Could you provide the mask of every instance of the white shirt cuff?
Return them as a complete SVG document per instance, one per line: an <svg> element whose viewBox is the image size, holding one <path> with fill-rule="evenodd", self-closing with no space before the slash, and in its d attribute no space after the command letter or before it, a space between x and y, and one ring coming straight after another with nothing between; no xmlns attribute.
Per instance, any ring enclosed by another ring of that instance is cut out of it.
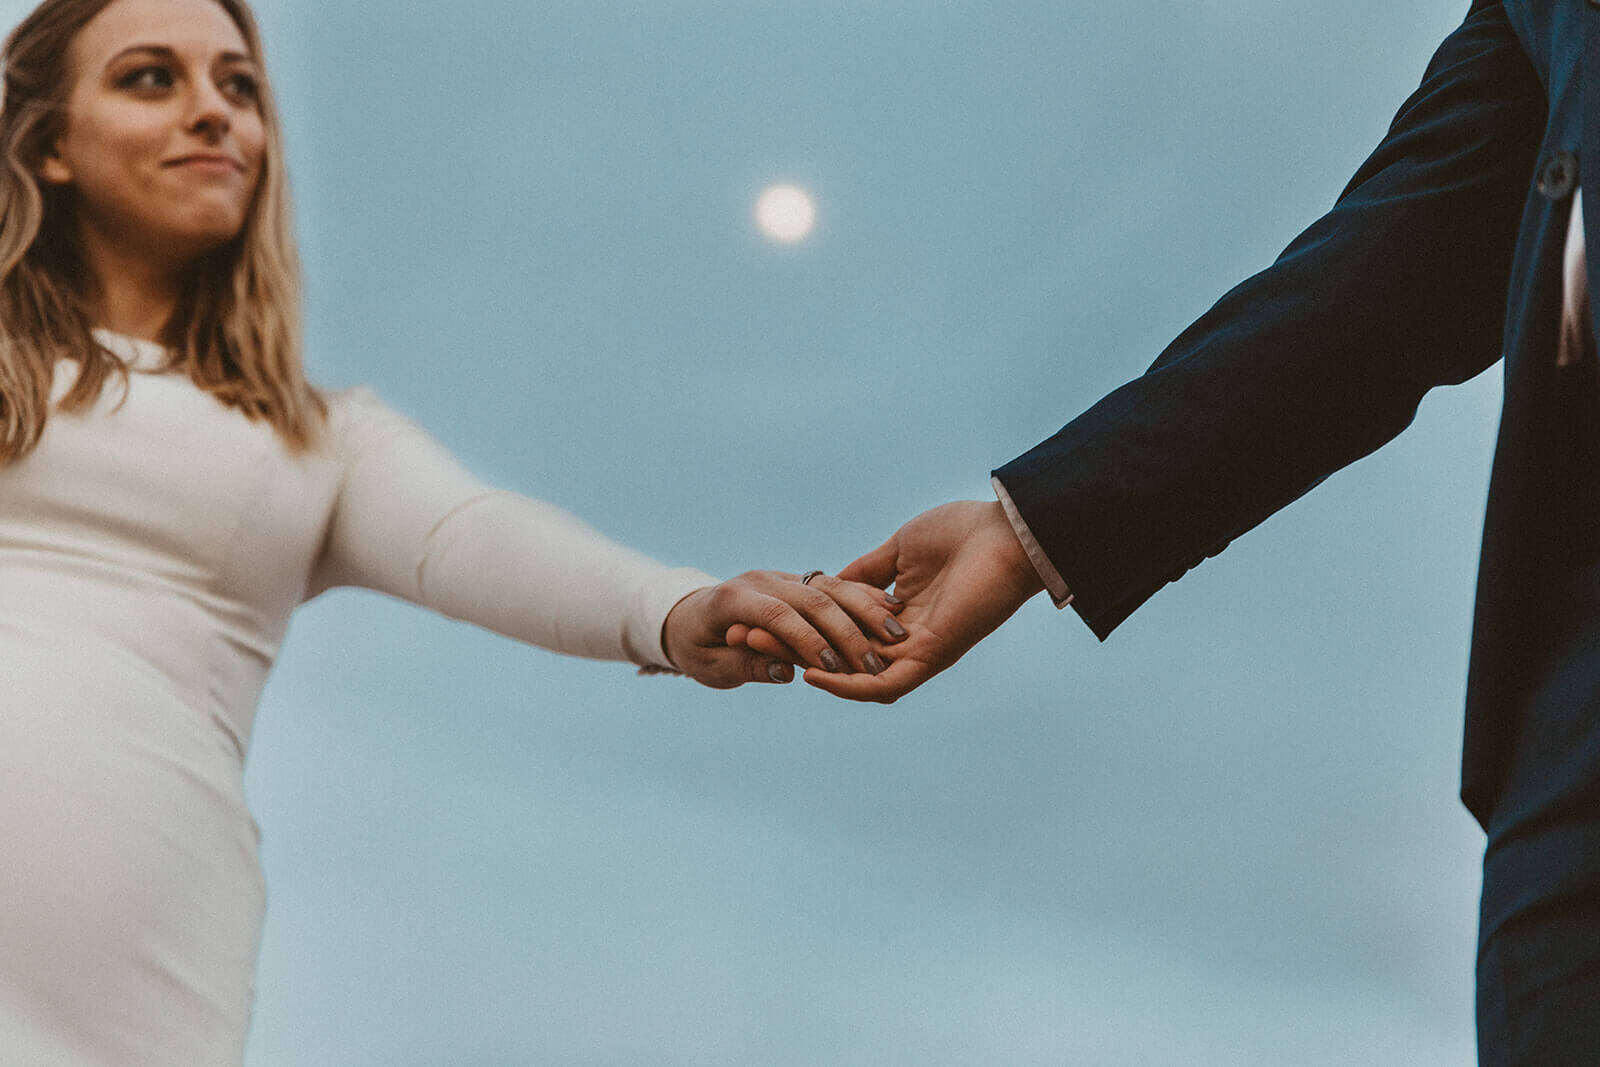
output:
<svg viewBox="0 0 1600 1067"><path fill-rule="evenodd" d="M1007 518L1041 580L1057 608L1062 608L1071 603L1073 596L1064 580L1043 550L1022 518L1007 490L996 476L991 478L992 486Z"/></svg>

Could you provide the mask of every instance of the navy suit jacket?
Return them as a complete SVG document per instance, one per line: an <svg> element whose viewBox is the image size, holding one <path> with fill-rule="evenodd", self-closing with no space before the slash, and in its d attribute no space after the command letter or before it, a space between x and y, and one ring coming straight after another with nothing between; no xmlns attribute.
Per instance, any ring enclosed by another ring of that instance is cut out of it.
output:
<svg viewBox="0 0 1600 1067"><path fill-rule="evenodd" d="M1420 85L1330 212L1301 234L1269 268L1236 287L1170 345L1144 375L1113 392L1053 436L996 472L1038 541L1073 591L1075 608L1102 639L1151 595L1341 467L1381 446L1406 427L1429 388L1465 381L1505 355L1505 400L1486 517L1468 687L1462 797L1477 819L1487 825L1517 732L1517 707L1545 641L1550 590L1600 544L1594 366L1557 370L1555 357L1561 304L1562 259L1572 194L1585 173L1593 178L1588 218L1600 218L1600 137L1583 136L1600 121L1600 69L1584 79L1583 54L1600 56L1600 0L1478 0L1433 58ZM1600 259L1600 226L1588 221L1584 230L1591 265ZM1590 305L1600 310L1595 272L1590 270Z"/></svg>

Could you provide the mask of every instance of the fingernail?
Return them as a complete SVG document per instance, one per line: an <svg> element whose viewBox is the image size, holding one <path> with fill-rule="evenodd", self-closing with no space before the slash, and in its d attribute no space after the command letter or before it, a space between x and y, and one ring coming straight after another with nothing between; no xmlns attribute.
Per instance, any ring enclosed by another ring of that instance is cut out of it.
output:
<svg viewBox="0 0 1600 1067"><path fill-rule="evenodd" d="M901 599L890 593L884 593L886 601L894 605L899 605L903 603Z"/></svg>
<svg viewBox="0 0 1600 1067"><path fill-rule="evenodd" d="M864 663L869 673L876 675L880 674L887 668L880 657L875 653L869 652L864 658Z"/></svg>
<svg viewBox="0 0 1600 1067"><path fill-rule="evenodd" d="M767 672L773 682L781 684L789 682L792 678L792 671L788 664L773 662L768 665Z"/></svg>
<svg viewBox="0 0 1600 1067"><path fill-rule="evenodd" d="M822 652L820 658L825 669L832 673L843 673L844 665L839 655L830 648Z"/></svg>
<svg viewBox="0 0 1600 1067"><path fill-rule="evenodd" d="M886 619L884 623L884 628L893 638L904 638L907 634L907 630L892 616Z"/></svg>

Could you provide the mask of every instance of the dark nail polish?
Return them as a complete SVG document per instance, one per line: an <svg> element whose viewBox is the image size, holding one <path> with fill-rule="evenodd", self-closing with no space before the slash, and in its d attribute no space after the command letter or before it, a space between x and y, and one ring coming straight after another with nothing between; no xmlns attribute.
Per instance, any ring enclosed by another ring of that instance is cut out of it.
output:
<svg viewBox="0 0 1600 1067"><path fill-rule="evenodd" d="M864 658L864 663L869 673L876 675L881 674L886 668L886 666L880 657L875 653L869 652Z"/></svg>
<svg viewBox="0 0 1600 1067"><path fill-rule="evenodd" d="M832 673L842 673L844 668L843 662L837 653L832 648L823 650L820 657L824 669Z"/></svg>
<svg viewBox="0 0 1600 1067"><path fill-rule="evenodd" d="M768 665L767 673L773 682L781 684L789 682L792 676L789 665L777 662L773 662Z"/></svg>
<svg viewBox="0 0 1600 1067"><path fill-rule="evenodd" d="M901 599L890 593L884 593L886 601L893 605L899 605L903 603Z"/></svg>
<svg viewBox="0 0 1600 1067"><path fill-rule="evenodd" d="M884 621L884 629L893 637L897 639L903 638L907 635L907 631L896 619L891 616Z"/></svg>

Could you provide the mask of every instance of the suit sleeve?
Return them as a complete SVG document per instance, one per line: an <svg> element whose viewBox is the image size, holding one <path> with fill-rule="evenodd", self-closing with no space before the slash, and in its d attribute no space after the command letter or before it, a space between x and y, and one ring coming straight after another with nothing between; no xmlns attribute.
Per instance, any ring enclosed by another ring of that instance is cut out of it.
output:
<svg viewBox="0 0 1600 1067"><path fill-rule="evenodd" d="M369 390L356 390L337 399L331 421L332 448L342 472L323 549L312 576L308 596L341 584L373 589L531 644L578 656L631 661L645 666L672 667L661 643L661 628L669 611L683 596L716 580L694 569L666 567L613 541L556 505L487 486L469 473L431 436L381 403Z"/></svg>
<svg viewBox="0 0 1600 1067"><path fill-rule="evenodd" d="M1404 103L1381 144L1348 185L1331 211L1303 232L1270 267L1237 286L1173 342L1142 376L1114 391L1050 438L995 472L1036 541L1072 590L1072 605L1102 640L1155 592L1338 470L1393 438L1411 422L1421 398L1432 386L1462 382L1498 360L1513 250L1545 120L1545 91L1498 4L1478 3L1434 56L1417 91Z"/></svg>

